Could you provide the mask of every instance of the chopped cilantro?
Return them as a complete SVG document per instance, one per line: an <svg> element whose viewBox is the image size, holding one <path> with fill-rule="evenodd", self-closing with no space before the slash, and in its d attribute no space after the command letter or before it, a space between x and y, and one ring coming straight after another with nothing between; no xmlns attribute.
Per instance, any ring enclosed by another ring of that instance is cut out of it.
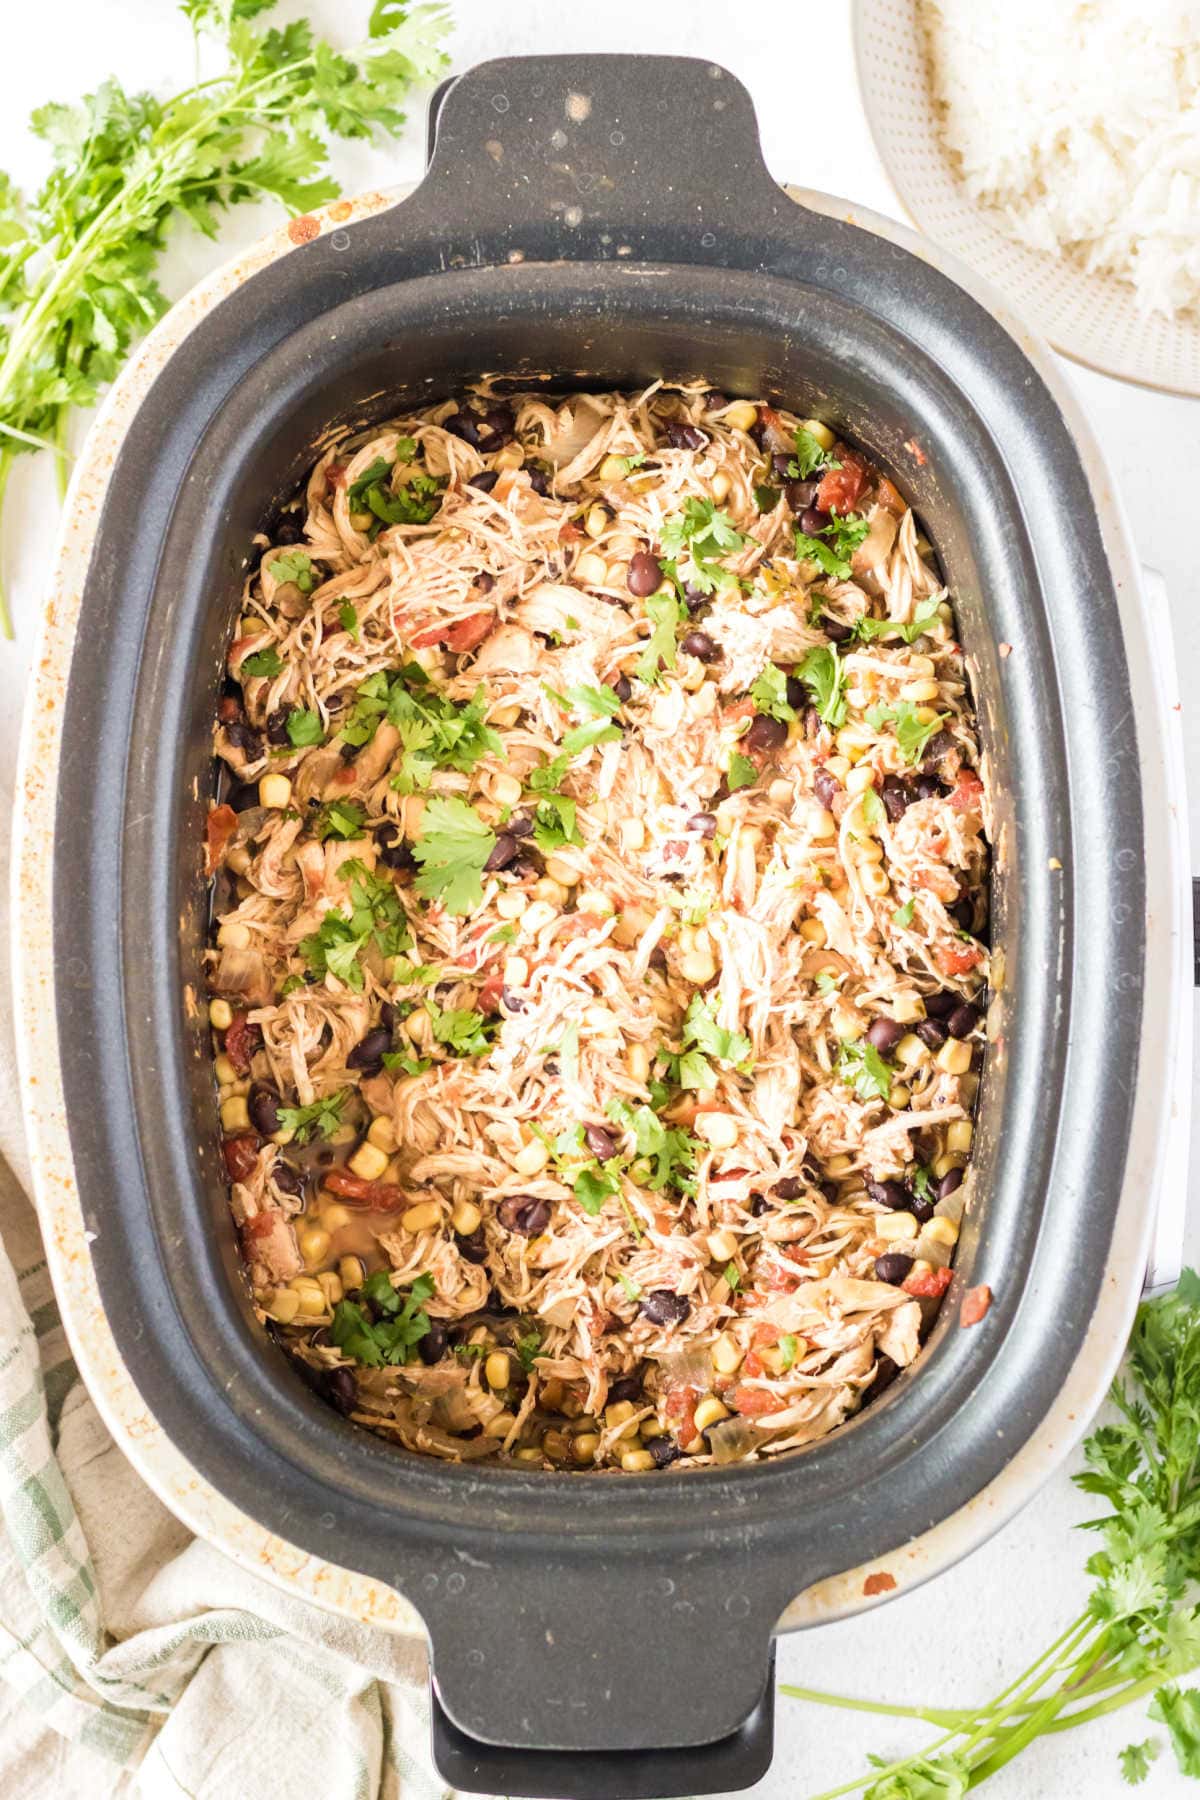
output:
<svg viewBox="0 0 1200 1800"><path fill-rule="evenodd" d="M904 760L912 765L918 764L931 739L947 721L949 715L936 715L932 720L922 721L918 715L919 710L911 701L901 701L895 706L880 704L872 706L867 713L867 721L875 730L890 722L894 724L896 741Z"/></svg>
<svg viewBox="0 0 1200 1800"><path fill-rule="evenodd" d="M638 678L649 685L658 684L661 667L675 668L677 653L677 631L687 618L686 608L674 594L662 592L649 595L644 603L645 612L653 627L650 637L645 643L635 669Z"/></svg>
<svg viewBox="0 0 1200 1800"><path fill-rule="evenodd" d="M517 929L515 922L509 921L489 934L488 943L511 944L517 939Z"/></svg>
<svg viewBox="0 0 1200 1800"><path fill-rule="evenodd" d="M281 1129L293 1131L296 1142L304 1143L317 1134L326 1139L332 1137L342 1124L341 1111L353 1090L346 1088L333 1095L318 1098L308 1105L297 1108L280 1108L278 1113Z"/></svg>
<svg viewBox="0 0 1200 1800"><path fill-rule="evenodd" d="M828 970L820 970L815 977L815 985L820 993L827 996L838 991L839 979Z"/></svg>
<svg viewBox="0 0 1200 1800"><path fill-rule="evenodd" d="M351 602L347 600L341 603L338 613L339 621L342 627L355 641L359 640L361 635L357 610Z"/></svg>
<svg viewBox="0 0 1200 1800"><path fill-rule="evenodd" d="M314 711L296 708L289 713L286 722L286 728L289 739L293 747L300 748L318 744L322 741L323 731L320 715Z"/></svg>
<svg viewBox="0 0 1200 1800"><path fill-rule="evenodd" d="M430 799L425 808L421 838L414 844L413 853L421 868L415 883L418 893L427 900L441 900L450 914L461 915L471 911L482 899L482 871L496 844L496 836L463 799L438 795Z"/></svg>
<svg viewBox="0 0 1200 1800"><path fill-rule="evenodd" d="M780 498L780 490L765 484L755 485L753 492L756 508L760 513L764 514L774 510Z"/></svg>
<svg viewBox="0 0 1200 1800"><path fill-rule="evenodd" d="M860 810L863 821L869 827L873 827L881 823L884 817L883 805L875 788L871 786L863 789L860 801Z"/></svg>
<svg viewBox="0 0 1200 1800"><path fill-rule="evenodd" d="M417 1058L402 1052L385 1052L381 1059L384 1066L391 1072L399 1072L409 1076L416 1076L426 1072L432 1065L430 1058Z"/></svg>
<svg viewBox="0 0 1200 1800"><path fill-rule="evenodd" d="M354 839L364 835L365 812L359 803L349 800L335 800L322 808L316 827L318 839L325 840L331 838L342 840Z"/></svg>
<svg viewBox="0 0 1200 1800"><path fill-rule="evenodd" d="M434 1282L427 1274L414 1280L405 1297L393 1286L387 1271L379 1270L367 1277L360 1290L360 1302L343 1300L334 1307L330 1335L333 1344L356 1362L370 1366L398 1365L413 1361L419 1353L417 1346L430 1330L430 1320L420 1303L434 1295Z"/></svg>
<svg viewBox="0 0 1200 1800"><path fill-rule="evenodd" d="M408 794L427 787L435 770L446 767L468 774L485 754L502 752L501 739L485 722L486 706L481 688L466 702L456 702L434 687L418 664L408 663L395 672L378 671L357 687L355 703L340 731L345 742L358 748L370 741L383 717L398 730L401 740L400 765L391 785Z"/></svg>
<svg viewBox="0 0 1200 1800"><path fill-rule="evenodd" d="M734 752L731 757L727 777L727 785L731 793L752 785L758 780L759 772L755 764L741 752Z"/></svg>
<svg viewBox="0 0 1200 1800"><path fill-rule="evenodd" d="M876 1098L888 1099L891 1091L892 1074L876 1048L866 1038L852 1042L842 1041L838 1054L837 1071L843 1082L852 1087L859 1098L865 1100Z"/></svg>
<svg viewBox="0 0 1200 1800"><path fill-rule="evenodd" d="M315 584L315 575L310 557L302 551L296 550L275 556L265 567L278 583L293 583L303 593L311 593Z"/></svg>
<svg viewBox="0 0 1200 1800"><path fill-rule="evenodd" d="M331 909L323 915L317 931L303 938L299 945L299 951L313 975L318 978L331 974L355 991L362 991L364 983L363 972L358 959L369 938L369 930L356 931L350 919L337 909Z"/></svg>
<svg viewBox="0 0 1200 1800"><path fill-rule="evenodd" d="M575 1178L573 1189L575 1197L584 1211L592 1217L600 1213L606 1200L620 1191L619 1164L615 1159L603 1165L590 1164L581 1169Z"/></svg>
<svg viewBox="0 0 1200 1800"><path fill-rule="evenodd" d="M848 514L844 517L835 515L819 535L809 535L797 528L795 532L795 551L798 559L815 561L827 576L837 580L848 580L852 573L851 554L866 538L868 527L867 520L859 515Z"/></svg>
<svg viewBox="0 0 1200 1800"><path fill-rule="evenodd" d="M740 1285L741 1281L740 1273L734 1263L730 1261L722 1272L723 1279L732 1292L736 1292Z"/></svg>
<svg viewBox="0 0 1200 1800"><path fill-rule="evenodd" d="M787 675L773 663L768 663L750 689L750 695L759 714L766 714L786 724L797 716L787 697Z"/></svg>
<svg viewBox="0 0 1200 1800"><path fill-rule="evenodd" d="M1119 1761L1122 1777L1129 1785L1137 1785L1147 1779L1151 1762L1157 1758L1159 1747L1157 1741L1149 1737L1138 1743L1130 1743L1119 1752Z"/></svg>
<svg viewBox="0 0 1200 1800"><path fill-rule="evenodd" d="M437 511L443 482L423 472L414 473L407 484L394 487L389 483L394 467L382 458L377 458L349 488L347 500L351 514L371 513L376 522L372 527L372 536L383 525L428 523ZM400 463L409 459L397 456ZM415 454L415 442L410 454Z"/></svg>
<svg viewBox="0 0 1200 1800"><path fill-rule="evenodd" d="M808 479L820 469L841 469L842 464L832 458L830 452L825 450L813 433L801 426L794 431L795 455L787 470L792 479Z"/></svg>
<svg viewBox="0 0 1200 1800"><path fill-rule="evenodd" d="M249 676L272 679L281 673L284 666L274 646L270 645L243 658L239 670L239 677Z"/></svg>
<svg viewBox="0 0 1200 1800"><path fill-rule="evenodd" d="M568 731L562 739L562 752L571 759L593 745L617 740L621 735L619 728L605 718L595 718Z"/></svg>
<svg viewBox="0 0 1200 1800"><path fill-rule="evenodd" d="M908 901L894 910L891 916L891 924L901 928L906 928L912 924L915 910L915 898L911 896Z"/></svg>
<svg viewBox="0 0 1200 1800"><path fill-rule="evenodd" d="M532 1372L533 1364L541 1349L542 1332L536 1327L517 1339L515 1347L523 1370L527 1375Z"/></svg>
<svg viewBox="0 0 1200 1800"><path fill-rule="evenodd" d="M635 1140L635 1157L652 1161L654 1165L644 1185L655 1191L672 1188L684 1193L693 1193L695 1189L696 1141L685 1130L667 1127L648 1106L631 1107L624 1101L612 1100L606 1110L610 1118L632 1132Z"/></svg>
<svg viewBox="0 0 1200 1800"><path fill-rule="evenodd" d="M932 1206L936 1204L938 1198L931 1175L931 1171L923 1165L918 1164L913 1166L909 1176L910 1185L918 1199Z"/></svg>
<svg viewBox="0 0 1200 1800"><path fill-rule="evenodd" d="M699 1050L721 1062L734 1066L741 1073L747 1072L750 1066L751 1044L749 1038L739 1032L727 1030L718 1024L710 1005L700 994L693 994L684 1023L684 1043L696 1046Z"/></svg>
<svg viewBox="0 0 1200 1800"><path fill-rule="evenodd" d="M885 637L896 637L907 644L911 644L939 619L939 604L935 599L918 603L911 621L902 622L891 619L877 619L864 614L857 620L853 629L854 638L864 642Z"/></svg>
<svg viewBox="0 0 1200 1800"><path fill-rule="evenodd" d="M543 854L550 854L561 847L581 841L576 826L577 804L575 800L560 794L555 793L542 796L535 807L533 839L536 846Z"/></svg>
<svg viewBox="0 0 1200 1800"><path fill-rule="evenodd" d="M626 478L631 471L641 467L646 462L646 452L639 452L631 455L619 455L606 458L607 463L623 465L619 471L614 471L614 478Z"/></svg>
<svg viewBox="0 0 1200 1800"><path fill-rule="evenodd" d="M690 497L680 512L664 522L661 532L662 548L670 562L667 572L677 581L685 581L704 594L739 586L739 579L719 560L742 550L750 541L737 530L731 517L712 500ZM686 574L681 577L676 566L681 557L686 558Z"/></svg>
<svg viewBox="0 0 1200 1800"><path fill-rule="evenodd" d="M527 785L536 793L550 793L558 789L566 774L569 758L563 753L531 771L527 778Z"/></svg>
<svg viewBox="0 0 1200 1800"><path fill-rule="evenodd" d="M799 677L808 688L819 715L823 722L834 728L844 724L846 712L845 691L845 669L833 645L821 645L810 648L798 671Z"/></svg>
<svg viewBox="0 0 1200 1800"><path fill-rule="evenodd" d="M458 1057L485 1055L490 1050L497 1023L486 1023L482 1014L474 1010L462 1009L441 1010L431 998L425 1003L431 1020L433 1038Z"/></svg>
<svg viewBox="0 0 1200 1800"><path fill-rule="evenodd" d="M598 686L579 684L568 689L565 697L569 705L577 710L586 712L595 717L611 717L620 711L622 703L615 691L605 683Z"/></svg>
<svg viewBox="0 0 1200 1800"><path fill-rule="evenodd" d="M641 1287L621 1270L616 1270L616 1276L629 1300L636 1301L641 1297L642 1291Z"/></svg>
<svg viewBox="0 0 1200 1800"><path fill-rule="evenodd" d="M798 1348L797 1338L791 1334L785 1334L778 1339L777 1348L780 1354L780 1373L786 1373L796 1361Z"/></svg>

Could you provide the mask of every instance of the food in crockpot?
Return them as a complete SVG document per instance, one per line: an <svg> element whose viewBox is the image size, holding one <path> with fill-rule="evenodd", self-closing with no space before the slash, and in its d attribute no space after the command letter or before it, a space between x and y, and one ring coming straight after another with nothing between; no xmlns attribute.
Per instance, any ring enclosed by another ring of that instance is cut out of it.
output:
<svg viewBox="0 0 1200 1800"><path fill-rule="evenodd" d="M982 1050L987 867L986 790L954 616L918 524L891 481L822 423L704 389L655 386L640 394L472 394L334 444L248 577L214 738L230 784L206 823L216 926L209 971L225 1168L256 1305L313 1384L346 1416L418 1452L563 1469L649 1470L750 1459L799 1446L835 1428L909 1363L951 1277Z"/></svg>

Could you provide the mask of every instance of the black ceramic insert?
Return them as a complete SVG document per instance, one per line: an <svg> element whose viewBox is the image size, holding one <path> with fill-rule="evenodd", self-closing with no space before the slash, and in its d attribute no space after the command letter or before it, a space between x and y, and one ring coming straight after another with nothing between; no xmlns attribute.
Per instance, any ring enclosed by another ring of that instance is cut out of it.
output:
<svg viewBox="0 0 1200 1800"><path fill-rule="evenodd" d="M947 277L895 244L793 204L763 167L750 99L726 71L683 58L549 57L486 63L445 92L428 178L404 204L314 240L251 278L211 310L169 359L135 416L115 465L87 581L64 722L54 909L59 1025L72 1145L101 1291L125 1363L164 1428L209 1482L288 1541L396 1586L421 1611L431 1637L442 1767L511 1792L644 1795L730 1789L762 1773L764 1696L771 1628L794 1595L824 1576L886 1555L973 1499L1035 1429L1079 1350L1098 1291L1124 1178L1141 1015L1142 826L1136 735L1113 586L1092 498L1067 423L1017 342ZM835 1436L765 1465L639 1477L557 1475L420 1460L353 1428L318 1401L255 1324L240 1275L224 1189L204 1013L184 1000L203 991L202 821L214 783L209 729L251 536L295 487L328 429L448 395L484 371L565 389L694 377L827 418L890 472L921 514L956 593L997 799L994 940L1003 952L1002 1033L980 1097L974 1206L946 1307L917 1369ZM982 1325L958 1329L961 1285L983 1280L996 1297ZM705 1746L714 1753L680 1767L647 1753Z"/></svg>

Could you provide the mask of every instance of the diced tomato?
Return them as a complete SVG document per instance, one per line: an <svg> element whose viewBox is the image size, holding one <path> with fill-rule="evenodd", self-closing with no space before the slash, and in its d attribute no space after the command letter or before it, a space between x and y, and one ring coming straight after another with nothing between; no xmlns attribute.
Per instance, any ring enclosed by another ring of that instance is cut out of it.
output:
<svg viewBox="0 0 1200 1800"><path fill-rule="evenodd" d="M245 1182L253 1174L257 1164L259 1140L255 1134L249 1133L225 1138L221 1144L227 1171L232 1181Z"/></svg>
<svg viewBox="0 0 1200 1800"><path fill-rule="evenodd" d="M479 1010L487 1016L495 1016L499 1011L504 982L502 972L498 970L488 976L479 992L478 999Z"/></svg>
<svg viewBox="0 0 1200 1800"><path fill-rule="evenodd" d="M207 816L205 830L206 854L206 872L211 877L220 865L228 842L237 827L237 815L229 804L222 804L210 810Z"/></svg>
<svg viewBox="0 0 1200 1800"><path fill-rule="evenodd" d="M866 485L868 470L865 460L854 451L843 448L837 452L837 460L842 464L840 468L826 470L817 491L816 506L823 511L845 515L853 511Z"/></svg>
<svg viewBox="0 0 1200 1800"><path fill-rule="evenodd" d="M585 911L568 915L559 926L555 936L555 942L566 941L574 937L588 934L601 928L607 921L607 916Z"/></svg>
<svg viewBox="0 0 1200 1800"><path fill-rule="evenodd" d="M911 1272L902 1284L903 1291L914 1297L925 1298L939 1298L946 1290L952 1278L952 1271L948 1268L933 1268L933 1269Z"/></svg>
<svg viewBox="0 0 1200 1800"><path fill-rule="evenodd" d="M767 405L759 405L757 424L763 435L764 447L774 453L790 453L794 447L793 435L785 428L781 416L777 410Z"/></svg>
<svg viewBox="0 0 1200 1800"><path fill-rule="evenodd" d="M773 1263L764 1272L761 1278L765 1287L770 1290L786 1293L793 1292L806 1277L800 1270Z"/></svg>
<svg viewBox="0 0 1200 1800"><path fill-rule="evenodd" d="M441 623L413 635L410 640L412 647L419 648L440 645L453 654L465 654L481 645L496 627L498 617L494 612L488 611L469 615L448 625Z"/></svg>
<svg viewBox="0 0 1200 1800"><path fill-rule="evenodd" d="M398 1185L363 1178L345 1169L330 1171L322 1176L322 1185L347 1203L386 1213L398 1211L409 1204L408 1196Z"/></svg>
<svg viewBox="0 0 1200 1800"><path fill-rule="evenodd" d="M695 1409L700 1397L699 1390L680 1385L667 1393L664 1405L665 1416L676 1428L677 1437L682 1444L687 1444L696 1436Z"/></svg>
<svg viewBox="0 0 1200 1800"><path fill-rule="evenodd" d="M565 544L577 542L582 540L583 534L579 527L572 521L566 521L560 528L558 535L560 542Z"/></svg>
<svg viewBox="0 0 1200 1800"><path fill-rule="evenodd" d="M976 810L983 792L983 782L973 770L964 768L960 771L956 786L949 798L949 804L952 809L961 812Z"/></svg>
<svg viewBox="0 0 1200 1800"><path fill-rule="evenodd" d="M244 1012L234 1013L230 1026L225 1031L223 1045L225 1053L241 1077L249 1073L252 1055L261 1042L261 1032L258 1026L250 1024Z"/></svg>
<svg viewBox="0 0 1200 1800"><path fill-rule="evenodd" d="M763 1376L765 1372L765 1366L756 1350L750 1349L746 1354L742 1365L744 1373L749 1377L754 1378Z"/></svg>
<svg viewBox="0 0 1200 1800"><path fill-rule="evenodd" d="M790 1402L768 1390L739 1384L726 1395L726 1403L742 1417L758 1417L783 1410Z"/></svg>
<svg viewBox="0 0 1200 1800"><path fill-rule="evenodd" d="M234 695L223 695L218 703L217 714L221 723L228 724L241 720L243 713L242 705Z"/></svg>
<svg viewBox="0 0 1200 1800"><path fill-rule="evenodd" d="M980 1322L989 1310L993 1296L989 1286L983 1284L966 1290L960 1309L960 1326L969 1328Z"/></svg>
<svg viewBox="0 0 1200 1800"><path fill-rule="evenodd" d="M956 976L966 973L977 965L983 958L983 950L977 946L959 943L940 948L936 953L936 960L943 973L948 976Z"/></svg>
<svg viewBox="0 0 1200 1800"><path fill-rule="evenodd" d="M877 486L877 501L880 506L897 517L901 517L907 509L906 504L899 492L886 476L880 476Z"/></svg>

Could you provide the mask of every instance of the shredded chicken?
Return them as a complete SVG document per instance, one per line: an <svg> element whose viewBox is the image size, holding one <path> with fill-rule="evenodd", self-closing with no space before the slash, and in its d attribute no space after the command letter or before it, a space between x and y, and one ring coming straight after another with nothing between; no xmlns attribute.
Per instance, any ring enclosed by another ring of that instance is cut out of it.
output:
<svg viewBox="0 0 1200 1800"><path fill-rule="evenodd" d="M629 1471L750 1459L800 1446L837 1427L914 1359L949 1279L983 1046L989 798L954 616L921 527L891 482L820 423L706 391L657 385L638 395L474 394L334 444L314 467L303 498L256 544L213 738L231 783L206 832L217 928L209 967L224 1148L251 1283L261 1314L330 1400L359 1423L426 1455Z"/></svg>

